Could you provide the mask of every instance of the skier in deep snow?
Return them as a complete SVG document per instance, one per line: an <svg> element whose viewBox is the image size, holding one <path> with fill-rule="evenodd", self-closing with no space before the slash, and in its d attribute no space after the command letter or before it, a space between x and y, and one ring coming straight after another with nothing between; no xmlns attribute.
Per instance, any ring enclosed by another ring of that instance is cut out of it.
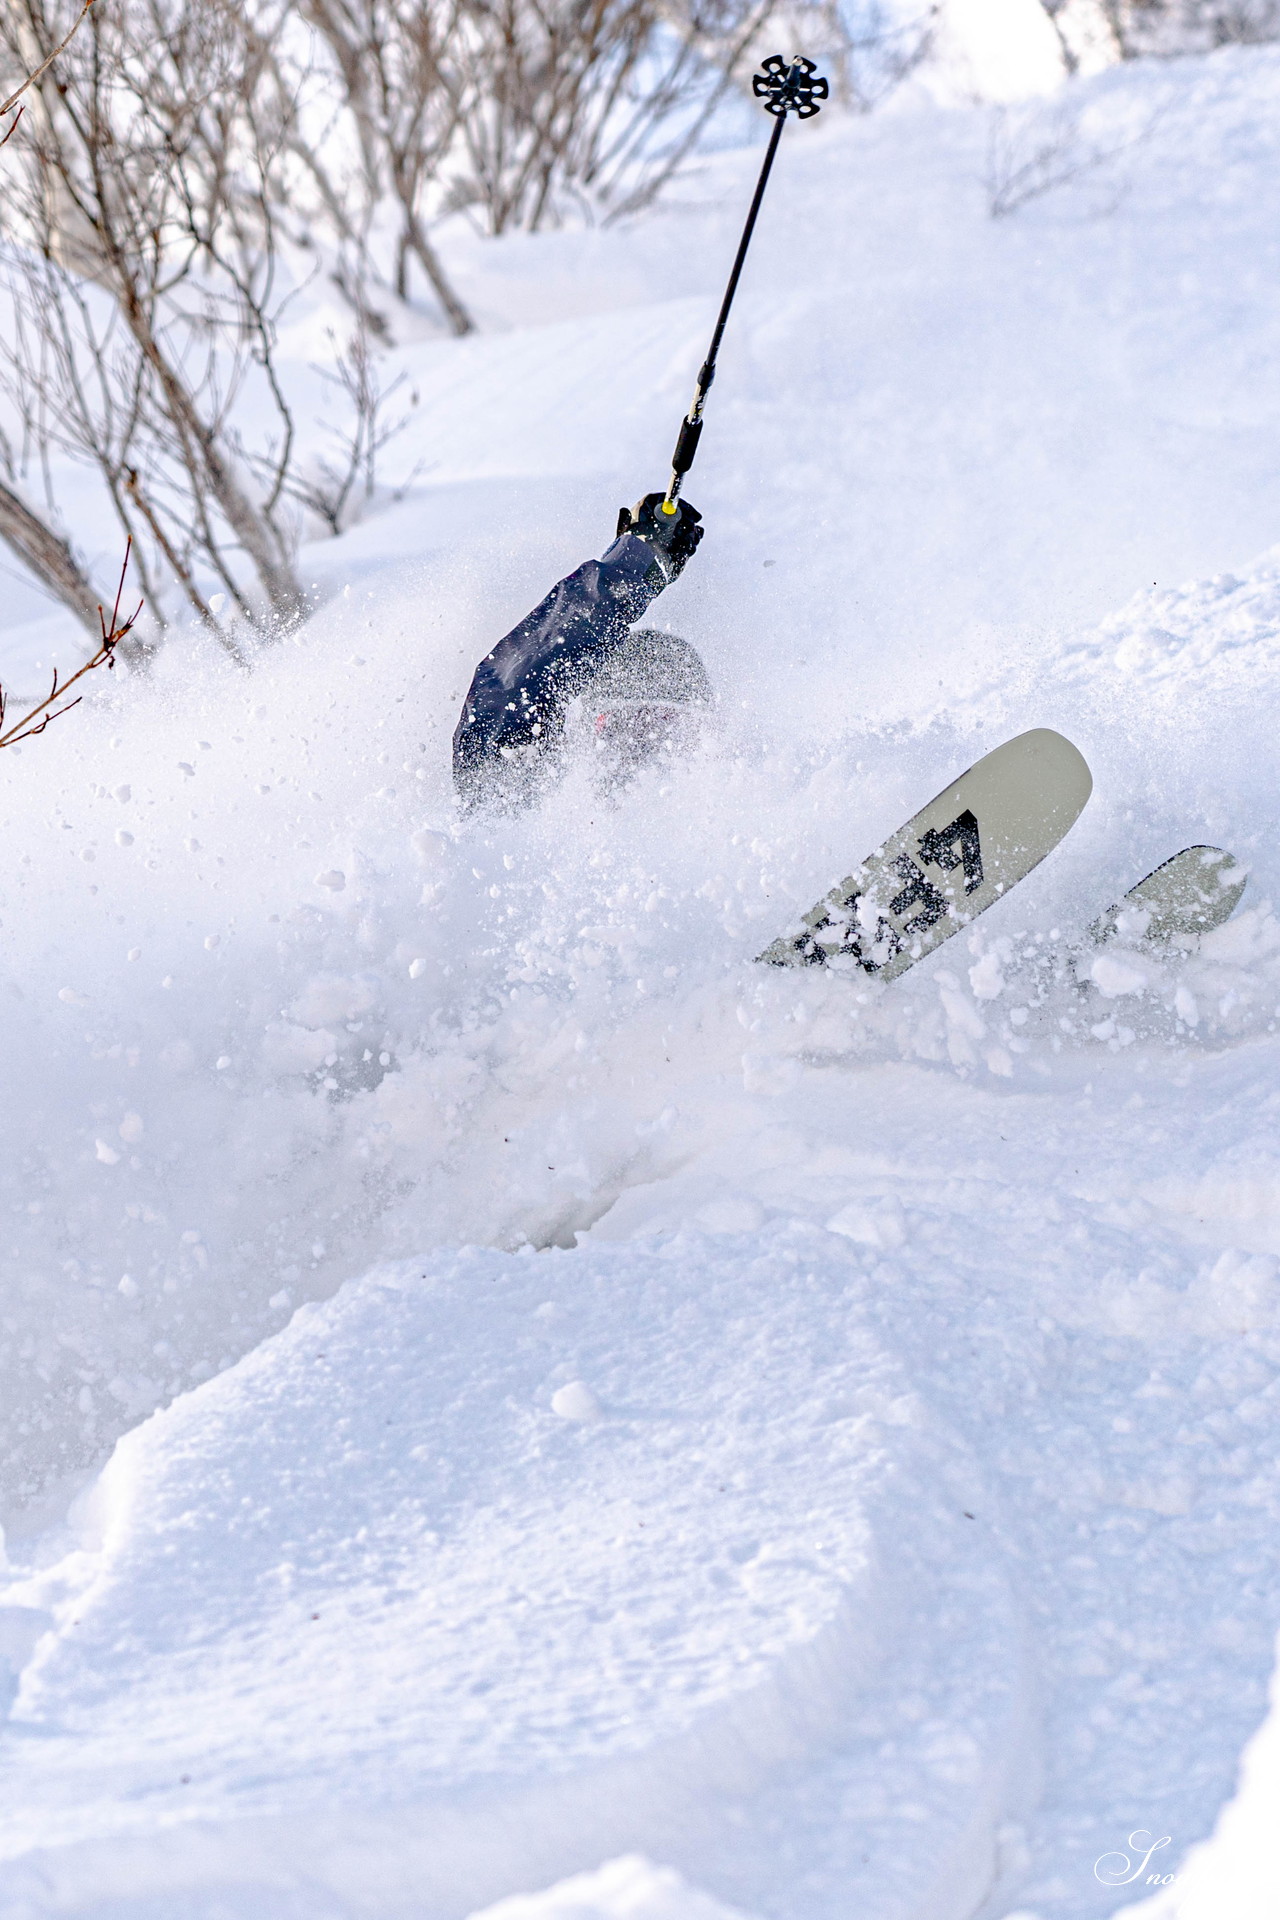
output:
<svg viewBox="0 0 1280 1920"><path fill-rule="evenodd" d="M687 642L655 630L632 631L633 623L681 572L703 536L700 512L681 499L672 513L663 511L664 494L656 491L620 514L617 536L601 558L584 563L562 581L477 666L453 740L453 776L461 799L470 807L492 799L518 805L533 795L539 774L562 745L571 714L578 717L584 739L601 754L612 778L647 758L678 734L684 714L710 705L710 688L700 658Z"/></svg>

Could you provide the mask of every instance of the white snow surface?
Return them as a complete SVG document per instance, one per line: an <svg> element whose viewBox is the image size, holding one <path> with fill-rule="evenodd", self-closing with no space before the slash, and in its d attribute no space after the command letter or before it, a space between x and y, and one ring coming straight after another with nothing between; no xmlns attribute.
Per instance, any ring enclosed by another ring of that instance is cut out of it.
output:
<svg viewBox="0 0 1280 1920"><path fill-rule="evenodd" d="M1280 1788L1280 1702L1273 1678L1271 1713L1243 1755L1239 1794L1226 1806L1211 1840L1195 1848L1184 1863L1171 1853L1172 1836L1162 1831L1139 1830L1101 1864L1101 1878L1149 1894L1136 1905L1122 1909L1123 1920L1268 1920L1280 1907L1280 1869L1274 1844L1276 1795Z"/></svg>
<svg viewBox="0 0 1280 1920"><path fill-rule="evenodd" d="M1096 155L1058 191L992 222L980 181L989 122L978 112L917 109L789 131L689 487L710 528L698 559L654 611L702 649L721 697L699 751L604 801L574 768L539 809L517 819L461 819L447 741L474 661L560 574L606 541L617 502L659 482L758 154L723 153L629 229L479 245L454 235L459 277L487 323L397 350L421 394L400 503L307 555L320 605L250 676L175 641L148 682L119 680L5 764L4 980L10 1089L0 1154L0 1917L80 1920L1095 1920L1148 1891L1114 1871L1139 1832L1178 1875L1236 1791L1239 1758L1267 1712L1280 1594L1280 872L1273 758L1280 667L1280 56L1265 48L1123 71L1087 83L1081 125ZM753 955L929 796L1003 737L1056 726L1088 758L1095 793L1068 842L982 922L892 986L752 965ZM1196 951L1113 946L1088 981L1078 930L1178 847L1227 845L1251 869L1237 916ZM1158 1920L1261 1920L1275 1721L1250 1746L1238 1799ZM55 616L9 631L12 671L69 633Z"/></svg>

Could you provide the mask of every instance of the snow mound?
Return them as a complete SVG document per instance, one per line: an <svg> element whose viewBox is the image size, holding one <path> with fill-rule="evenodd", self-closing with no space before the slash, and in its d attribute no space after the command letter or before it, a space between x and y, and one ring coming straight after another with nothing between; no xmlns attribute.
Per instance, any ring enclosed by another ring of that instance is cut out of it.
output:
<svg viewBox="0 0 1280 1920"><path fill-rule="evenodd" d="M0 1753L6 1819L0 1912L47 1885L67 1912L97 1911L93 1900L193 1893L213 1876L230 1884L260 1856L363 1913L446 1911L638 1846L690 1869L729 1898L766 1874L781 1833L834 1795L864 1817L823 1843L824 1877L836 1881L872 1849L893 1860L904 1820L929 1820L932 1854L892 1868L895 1903L930 1892L958 1920L991 1876L991 1835L1022 1708L1011 1600L958 1502L967 1454L922 1404L861 1313L868 1273L847 1238L784 1223L749 1239L678 1235L656 1243L519 1257L479 1251L376 1272L324 1306L302 1309L284 1333L123 1440L80 1517L82 1542L55 1564L0 1591L0 1616L23 1626L27 1643ZM850 1750L846 1732L887 1688L914 1699L908 1728ZM589 1380L599 1414L590 1422L557 1417L556 1396ZM947 1649L921 1654L925 1618L946 1622Z"/></svg>

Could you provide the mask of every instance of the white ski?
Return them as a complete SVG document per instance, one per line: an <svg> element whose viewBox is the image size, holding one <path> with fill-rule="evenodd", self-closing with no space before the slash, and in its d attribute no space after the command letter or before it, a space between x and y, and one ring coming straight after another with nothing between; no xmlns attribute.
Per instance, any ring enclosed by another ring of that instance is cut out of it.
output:
<svg viewBox="0 0 1280 1920"><path fill-rule="evenodd" d="M1053 850L1078 818L1091 793L1092 779L1085 760L1071 743L1051 729L1036 729L1011 739L975 763L816 904L793 933L774 941L757 959L773 965L822 965L840 956L849 958L867 972L887 980L898 976L997 901Z"/></svg>
<svg viewBox="0 0 1280 1920"><path fill-rule="evenodd" d="M1247 872L1228 851L1208 846L1194 846L1171 857L1125 894L1120 902L1108 908L1088 929L1089 937L1099 945L1117 934L1152 944L1166 944L1176 938L1201 935L1224 923L1237 906L1247 884Z"/></svg>

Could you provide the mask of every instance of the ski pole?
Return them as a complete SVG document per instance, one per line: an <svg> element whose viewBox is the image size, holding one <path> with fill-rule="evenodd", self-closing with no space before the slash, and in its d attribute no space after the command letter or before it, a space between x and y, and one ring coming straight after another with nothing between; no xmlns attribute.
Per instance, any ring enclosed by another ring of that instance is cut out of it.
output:
<svg viewBox="0 0 1280 1920"><path fill-rule="evenodd" d="M797 54L789 63L779 54L765 59L762 72L753 75L753 94L764 101L764 110L776 117L706 358L699 373L690 410L682 422L672 460L671 477L661 510L673 516L684 478L694 461L703 423L703 407L715 374L718 352L787 115L793 110L801 120L814 116L820 109L819 103L828 97L828 80L815 74L815 63Z"/></svg>

